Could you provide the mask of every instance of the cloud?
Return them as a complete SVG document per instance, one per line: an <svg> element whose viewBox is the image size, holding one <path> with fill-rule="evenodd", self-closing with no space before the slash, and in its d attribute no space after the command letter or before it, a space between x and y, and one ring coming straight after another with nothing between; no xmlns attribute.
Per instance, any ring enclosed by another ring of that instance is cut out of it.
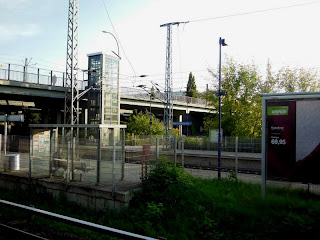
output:
<svg viewBox="0 0 320 240"><path fill-rule="evenodd" d="M3 42L11 41L16 39L20 37L32 37L40 34L41 33L41 29L39 25L27 23L28 24L9 24L3 25L5 24L0 24L0 28L1 36L0 41Z"/></svg>
<svg viewBox="0 0 320 240"><path fill-rule="evenodd" d="M28 1L26 0L15 0L11 1L5 0L0 0L0 5L1 5L3 9L13 10L18 8L22 8L25 4Z"/></svg>

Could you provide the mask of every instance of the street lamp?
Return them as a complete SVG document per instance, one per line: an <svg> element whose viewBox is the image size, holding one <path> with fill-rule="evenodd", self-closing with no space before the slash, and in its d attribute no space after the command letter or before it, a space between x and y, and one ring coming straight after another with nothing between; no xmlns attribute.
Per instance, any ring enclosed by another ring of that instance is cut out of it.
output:
<svg viewBox="0 0 320 240"><path fill-rule="evenodd" d="M103 29L102 33L104 33L112 35L116 42L118 51L116 54L113 50L112 52L121 60L121 58L119 54L120 54L119 50L119 46L118 41L114 35L115 34L110 33L112 32L104 31Z"/></svg>
<svg viewBox="0 0 320 240"><path fill-rule="evenodd" d="M117 84L118 102L118 124L120 124L120 88L119 71L119 61L118 64L118 68ZM117 46L117 52L116 54L113 50L112 52L121 60L120 54L118 41L114 34L110 33L112 32L104 31L103 29L102 33L109 34L115 39ZM101 89L101 101L100 103L102 107L102 87ZM101 124L103 123L102 120L102 110L101 113ZM112 114L112 109L113 107L111 103L111 105L111 116ZM112 115L111 117L111 123L112 121Z"/></svg>
<svg viewBox="0 0 320 240"><path fill-rule="evenodd" d="M226 42L225 44L225 39L222 39L220 36L219 41L219 93L218 91L219 97L219 121L218 138L218 179L221 179L221 96L224 95L221 90L221 46L227 46Z"/></svg>

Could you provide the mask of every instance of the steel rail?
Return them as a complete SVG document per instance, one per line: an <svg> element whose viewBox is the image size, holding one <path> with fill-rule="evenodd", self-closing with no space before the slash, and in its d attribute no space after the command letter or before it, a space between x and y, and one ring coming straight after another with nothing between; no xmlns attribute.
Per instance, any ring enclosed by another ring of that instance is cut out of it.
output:
<svg viewBox="0 0 320 240"><path fill-rule="evenodd" d="M22 234L30 236L34 238L40 239L43 240L50 240L46 238L44 238L42 237L28 232L15 228L11 227L11 226L0 223L0 227L6 228L10 230L15 231Z"/></svg>
<svg viewBox="0 0 320 240"><path fill-rule="evenodd" d="M0 204L7 206L24 211L30 213L55 220L61 222L62 222L79 227L98 232L107 234L111 236L118 237L124 239L135 239L152 240L156 238L153 238L149 237L120 230L89 222L62 215L42 210L36 208L30 207L23 205L14 203L4 200L0 200Z"/></svg>

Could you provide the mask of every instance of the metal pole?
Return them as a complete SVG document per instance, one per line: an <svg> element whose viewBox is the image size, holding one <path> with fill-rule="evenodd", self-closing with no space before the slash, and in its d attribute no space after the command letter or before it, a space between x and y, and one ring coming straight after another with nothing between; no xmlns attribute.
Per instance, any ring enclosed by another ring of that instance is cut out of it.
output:
<svg viewBox="0 0 320 240"><path fill-rule="evenodd" d="M74 181L74 174L75 168L74 170L75 165L74 161L76 160L76 155L75 157L76 153L75 149L76 147L76 139L74 136L72 139L72 159L71 168L71 172L72 176L71 177L72 181Z"/></svg>
<svg viewBox="0 0 320 240"><path fill-rule="evenodd" d="M115 168L116 152L115 148L116 142L114 141L116 141L114 137L114 128L113 130L113 148L112 163L112 197L114 201L115 197Z"/></svg>
<svg viewBox="0 0 320 240"><path fill-rule="evenodd" d="M4 132L5 136L4 141L4 156L6 156L7 141L7 114L5 114L5 121Z"/></svg>
<svg viewBox="0 0 320 240"><path fill-rule="evenodd" d="M238 177L238 173L237 175L238 171L238 137L236 137L235 140L235 175L237 179Z"/></svg>
<svg viewBox="0 0 320 240"><path fill-rule="evenodd" d="M125 129L123 129L122 132L122 155L121 153L122 159L122 173L121 180L123 180L125 175Z"/></svg>
<svg viewBox="0 0 320 240"><path fill-rule="evenodd" d="M2 159L2 134L0 134L0 163Z"/></svg>
<svg viewBox="0 0 320 240"><path fill-rule="evenodd" d="M7 207L16 208L20 213L21 211L26 212L32 215L36 215L59 222L63 222L68 224L74 226L84 229L86 229L119 238L120 239L128 239L151 240L156 240L156 239L149 237L136 234L113 228L108 227L90 222L85 221L73 218L58 214L42 210L36 208L18 204L3 200L0 200L0 205L4 205ZM43 239L45 238L40 238Z"/></svg>
<svg viewBox="0 0 320 240"><path fill-rule="evenodd" d="M10 66L12 65L8 64L8 80L10 80Z"/></svg>
<svg viewBox="0 0 320 240"><path fill-rule="evenodd" d="M30 135L29 150L29 166L28 173L29 183L31 180L31 172L32 174L31 169L32 165L31 160L32 162L33 146L33 130L34 129L30 128Z"/></svg>
<svg viewBox="0 0 320 240"><path fill-rule="evenodd" d="M181 160L182 168L184 168L184 144L185 140L184 137L182 137L181 142Z"/></svg>
<svg viewBox="0 0 320 240"><path fill-rule="evenodd" d="M220 36L219 43L219 92L218 90L219 98L219 121L218 138L218 179L221 179L221 38Z"/></svg>
<svg viewBox="0 0 320 240"><path fill-rule="evenodd" d="M150 94L150 114L149 112L150 116L150 122L149 131L150 139L149 142L151 146L152 143L152 135L151 130L152 124L152 120L151 105L151 92Z"/></svg>
<svg viewBox="0 0 320 240"><path fill-rule="evenodd" d="M101 156L101 130L99 126L98 135L98 144L97 142L98 146L97 150L98 152L97 168L97 174L96 185L99 185L100 181L100 172Z"/></svg>
<svg viewBox="0 0 320 240"><path fill-rule="evenodd" d="M67 143L67 177L66 175L67 180L66 178L67 183L69 183L70 175L70 170L69 166L70 160L71 144L72 139L70 139Z"/></svg>
<svg viewBox="0 0 320 240"><path fill-rule="evenodd" d="M266 157L267 159L266 152L266 137L267 139L266 132L266 104L267 104L265 99L262 99L262 153L261 172L261 184L262 198L265 199L266 199Z"/></svg>
<svg viewBox="0 0 320 240"><path fill-rule="evenodd" d="M176 167L177 157L177 136L174 136L174 164Z"/></svg>
<svg viewBox="0 0 320 240"><path fill-rule="evenodd" d="M158 165L159 157L159 138L156 138L156 165Z"/></svg>
<svg viewBox="0 0 320 240"><path fill-rule="evenodd" d="M52 174L52 162L53 160L52 153L56 152L55 151L55 135L54 131L56 130L50 130L50 141L49 156L49 175L51 178Z"/></svg>

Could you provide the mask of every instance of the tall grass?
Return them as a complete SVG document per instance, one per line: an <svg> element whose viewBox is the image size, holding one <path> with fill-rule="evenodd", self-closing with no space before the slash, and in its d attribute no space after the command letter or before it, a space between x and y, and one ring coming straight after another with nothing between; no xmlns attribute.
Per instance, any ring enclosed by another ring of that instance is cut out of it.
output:
<svg viewBox="0 0 320 240"><path fill-rule="evenodd" d="M143 189L136 193L128 208L123 210L106 209L102 212L95 213L66 202L63 197L55 201L49 200L44 196L45 201L41 203L39 199L29 199L24 197L23 201L27 204L34 204L36 200L36 207L56 212L116 228L157 238L161 237L167 239L275 239L282 237L289 239L320 239L320 198L301 190L291 190L287 188L268 188L267 200L262 200L260 185L245 183L235 180L202 179L193 177L180 168L162 161L143 181ZM12 193L6 196L0 191L0 196L13 199L19 196ZM88 234L88 239L103 239L103 236Z"/></svg>

